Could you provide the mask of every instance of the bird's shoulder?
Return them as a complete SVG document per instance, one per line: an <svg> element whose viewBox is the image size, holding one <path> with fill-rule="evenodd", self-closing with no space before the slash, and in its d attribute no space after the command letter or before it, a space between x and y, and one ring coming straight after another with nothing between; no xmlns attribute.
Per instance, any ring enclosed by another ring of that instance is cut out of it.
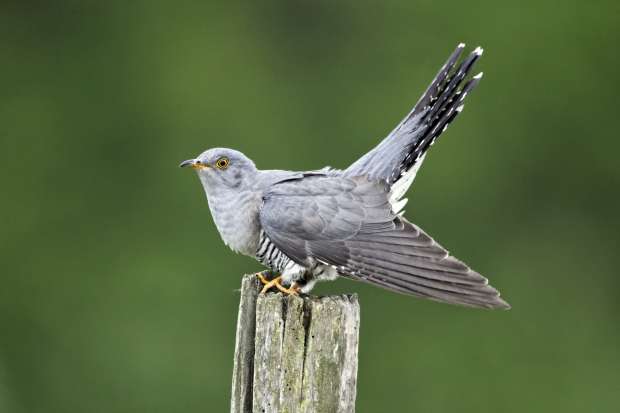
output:
<svg viewBox="0 0 620 413"><path fill-rule="evenodd" d="M282 238L284 234L292 234L301 239L335 239L352 236L367 227L391 225L394 218L389 201L389 187L384 183L361 176L354 177L339 175L307 174L296 179L291 179L274 184L264 196L262 205L259 212L259 219L268 236Z"/></svg>
<svg viewBox="0 0 620 413"><path fill-rule="evenodd" d="M313 171L298 172L270 184L264 191L263 200L266 201L273 198L292 197L324 197L337 196L345 194L364 196L374 195L382 198L388 196L390 189L388 184L384 181L371 179L367 176L345 176L342 171L330 168L324 168L324 169Z"/></svg>

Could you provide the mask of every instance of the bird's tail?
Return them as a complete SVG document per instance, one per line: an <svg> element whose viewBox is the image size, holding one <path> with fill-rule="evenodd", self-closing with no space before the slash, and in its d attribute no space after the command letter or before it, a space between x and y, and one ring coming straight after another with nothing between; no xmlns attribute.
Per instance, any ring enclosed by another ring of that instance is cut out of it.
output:
<svg viewBox="0 0 620 413"><path fill-rule="evenodd" d="M459 44L455 50L442 67L428 88L411 111L391 133L377 146L349 167L345 172L348 176L365 175L375 179L384 180L393 186L393 192L398 192L394 198L398 200L411 184L427 150L461 111L466 97L479 82L483 74L481 73L464 82L483 51L479 46L457 66L456 65L464 49L465 44Z"/></svg>

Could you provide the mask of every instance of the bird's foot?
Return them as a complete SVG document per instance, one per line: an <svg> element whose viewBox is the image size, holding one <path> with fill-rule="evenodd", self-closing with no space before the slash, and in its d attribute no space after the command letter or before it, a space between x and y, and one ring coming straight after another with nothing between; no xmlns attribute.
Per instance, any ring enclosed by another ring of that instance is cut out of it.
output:
<svg viewBox="0 0 620 413"><path fill-rule="evenodd" d="M281 292L287 295L293 295L298 296L301 289L296 283L292 283L292 285L288 288L284 287L281 283L282 276L278 276L270 280L266 279L262 272L257 274L258 278L264 286L260 293L263 294L273 287L275 287Z"/></svg>
<svg viewBox="0 0 620 413"><path fill-rule="evenodd" d="M270 276L269 271L262 271L254 274L256 275L256 276L263 285L269 284L268 283L272 280L268 278Z"/></svg>
<svg viewBox="0 0 620 413"><path fill-rule="evenodd" d="M301 287L298 286L297 283L293 282L289 288L287 288L281 285L277 286L277 287L280 291L286 295L288 295L299 296L299 295L301 291Z"/></svg>

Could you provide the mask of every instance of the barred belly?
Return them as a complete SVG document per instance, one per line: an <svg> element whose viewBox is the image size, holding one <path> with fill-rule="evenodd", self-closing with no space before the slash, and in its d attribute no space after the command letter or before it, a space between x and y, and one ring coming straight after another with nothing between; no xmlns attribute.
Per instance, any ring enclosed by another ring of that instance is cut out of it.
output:
<svg viewBox="0 0 620 413"><path fill-rule="evenodd" d="M261 229L258 248L256 254L256 258L259 262L282 276L282 284L289 285L295 282L300 286L303 293L309 292L317 281L322 280L332 280L337 278L337 271L335 267L317 262L313 260L312 264L308 266L303 266L296 263L287 256L273 244L266 234Z"/></svg>
<svg viewBox="0 0 620 413"><path fill-rule="evenodd" d="M296 263L287 256L273 244L266 234L261 229L259 238L259 242L256 254L256 258L259 262L282 276L282 283L286 285L290 285L294 282L304 283L304 275L307 271L305 267Z"/></svg>

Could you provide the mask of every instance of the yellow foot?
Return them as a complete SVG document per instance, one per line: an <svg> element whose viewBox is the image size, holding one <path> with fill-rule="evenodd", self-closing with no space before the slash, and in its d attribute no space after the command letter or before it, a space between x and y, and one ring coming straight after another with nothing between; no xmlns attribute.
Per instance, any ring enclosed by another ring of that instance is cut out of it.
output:
<svg viewBox="0 0 620 413"><path fill-rule="evenodd" d="M273 287L276 287L278 290L287 295L299 295L300 289L294 282L289 289L281 285L281 275L271 280L267 280L262 273L258 273L257 276L261 282L264 286L260 293L263 294Z"/></svg>
<svg viewBox="0 0 620 413"><path fill-rule="evenodd" d="M289 288L286 288L279 284L275 286L282 292L287 295L299 296L301 289L294 281Z"/></svg>
<svg viewBox="0 0 620 413"><path fill-rule="evenodd" d="M265 277L264 273L266 272L262 271L264 272L260 272L256 273L257 278L258 278L263 285L265 285L269 283L269 280Z"/></svg>

